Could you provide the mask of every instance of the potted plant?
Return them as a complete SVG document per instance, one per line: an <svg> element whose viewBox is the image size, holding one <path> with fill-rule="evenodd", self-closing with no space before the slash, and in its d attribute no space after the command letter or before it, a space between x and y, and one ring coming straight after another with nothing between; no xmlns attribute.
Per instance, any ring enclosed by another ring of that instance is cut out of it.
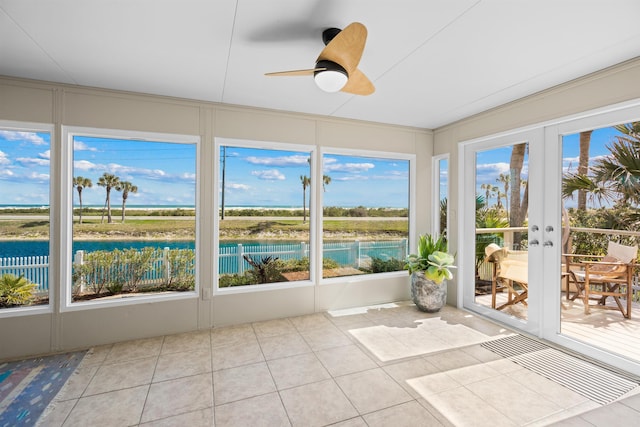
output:
<svg viewBox="0 0 640 427"><path fill-rule="evenodd" d="M453 278L451 269L456 268L453 264L455 256L448 253L446 238L442 235L435 239L432 235L420 235L418 241L418 254L409 254L405 267L411 276L411 291L412 301L421 311L432 312L437 312L446 304L447 290L446 280Z"/></svg>

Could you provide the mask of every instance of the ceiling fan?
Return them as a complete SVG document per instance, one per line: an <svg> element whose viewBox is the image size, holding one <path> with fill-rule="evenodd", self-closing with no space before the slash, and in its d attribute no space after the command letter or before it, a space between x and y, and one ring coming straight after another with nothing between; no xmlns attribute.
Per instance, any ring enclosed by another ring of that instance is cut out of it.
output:
<svg viewBox="0 0 640 427"><path fill-rule="evenodd" d="M309 69L266 73L265 76L300 76L313 75L316 83L321 89L327 92L336 92L340 91L360 95L371 95L375 90L373 84L357 67L360 61L365 45L367 34L367 29L363 24L355 22L350 24L342 30L335 28L329 28L323 31L322 37L325 47L317 58L315 68Z"/></svg>

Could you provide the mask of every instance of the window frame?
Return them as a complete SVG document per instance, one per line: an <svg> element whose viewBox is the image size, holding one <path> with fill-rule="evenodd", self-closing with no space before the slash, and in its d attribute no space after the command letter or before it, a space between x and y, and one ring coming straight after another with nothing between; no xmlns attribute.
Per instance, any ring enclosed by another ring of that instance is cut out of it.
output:
<svg viewBox="0 0 640 427"><path fill-rule="evenodd" d="M61 133L61 175L58 180L62 185L60 192L60 239L56 248L60 251L59 294L61 312L142 304L153 302L188 299L198 299L202 288L200 281L200 232L201 140L200 135L177 134L72 126L63 126ZM195 196L195 285L194 291L177 292L161 295L140 296L110 300L73 302L71 285L72 281L73 243L73 196L74 146L73 141L76 136L119 139L125 140L130 139L138 141L190 144L194 144L196 149L195 166L196 171Z"/></svg>
<svg viewBox="0 0 640 427"><path fill-rule="evenodd" d="M416 216L416 163L417 155L397 152L328 147L322 147L319 152L318 158L319 166L319 171L313 176L322 179L324 155L334 155L383 159L388 160L399 160L408 161L409 165L408 188L408 207L409 211L408 222L408 249L410 253L415 244ZM347 281L351 283L360 282L375 279L383 279L391 277L406 276L406 271L401 271L378 273L369 273L351 276L345 276L326 278L322 277L322 271L318 271L319 285L328 285ZM324 200L323 193L319 192L318 199L320 208L318 214L320 218L318 228L317 245L316 250L319 254L317 262L320 270L322 269L323 253L323 220Z"/></svg>
<svg viewBox="0 0 640 427"><path fill-rule="evenodd" d="M56 275L56 271L55 267L51 261L51 257L54 252L54 228L52 218L52 214L55 210L57 205L56 199L53 195L55 190L54 183L58 182L56 168L52 167L58 156L55 135L55 126L51 124L35 122L28 122L5 120L0 120L0 129L23 132L45 132L49 133L49 148L50 152L49 175L49 249L49 266L48 270L49 296L49 302L47 305L31 306L24 306L0 309L0 319L5 318L48 313L52 313L56 302L56 289L58 284L55 279Z"/></svg>
<svg viewBox="0 0 640 427"><path fill-rule="evenodd" d="M433 185L432 194L433 205L432 214L432 231L435 236L439 236L442 225L440 222L440 206L441 198L440 189L442 184L440 163L443 159L447 161L447 184L446 188L447 210L446 216L447 220L447 224L445 224L445 230L449 231L450 219L449 211L450 201L450 169L451 171L450 156L448 152L444 154L436 155L432 156L432 168L433 172L432 181Z"/></svg>
<svg viewBox="0 0 640 427"><path fill-rule="evenodd" d="M315 254L317 250L316 239L317 220L316 209L308 209L309 215L309 246L312 256L310 254L309 279L289 282L266 283L257 285L239 286L224 288L219 288L219 248L220 240L219 236L220 218L219 214L221 181L219 168L220 160L220 146L258 149L303 152L308 151L311 159L310 166L310 173L312 177L316 176L318 158L316 145L288 143L216 136L214 140L214 150L213 169L214 173L213 198L213 235L211 236L213 244L213 259L216 261L212 263L213 291L214 296L246 293L307 287L314 286L317 259ZM316 180L312 178L309 190L310 200L315 200L317 189Z"/></svg>

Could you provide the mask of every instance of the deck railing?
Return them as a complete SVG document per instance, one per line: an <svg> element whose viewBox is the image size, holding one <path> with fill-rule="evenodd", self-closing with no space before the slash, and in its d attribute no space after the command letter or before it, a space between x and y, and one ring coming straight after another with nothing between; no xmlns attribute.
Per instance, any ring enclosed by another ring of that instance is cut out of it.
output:
<svg viewBox="0 0 640 427"><path fill-rule="evenodd" d="M527 227L507 227L505 228L476 228L476 235L486 236L481 243L495 243L501 246L513 249L521 249L516 241L514 243L514 233L528 233ZM574 237L579 233L586 233L607 236L608 240L616 236L622 237L626 240L625 244L634 244L640 246L640 231L609 229L604 229L577 227L569 227L569 234ZM493 266L485 262L480 262L478 266L478 272L480 280L491 280ZM640 268L636 268L634 273L633 280L634 293L638 294L640 299ZM483 251L476 253L478 257L484 257L484 246L478 244L476 247L478 251ZM475 241L480 242L477 236Z"/></svg>

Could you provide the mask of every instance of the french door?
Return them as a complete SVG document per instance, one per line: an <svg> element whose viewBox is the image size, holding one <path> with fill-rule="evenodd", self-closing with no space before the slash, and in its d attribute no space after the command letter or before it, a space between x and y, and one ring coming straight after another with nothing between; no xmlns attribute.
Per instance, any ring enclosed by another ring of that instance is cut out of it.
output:
<svg viewBox="0 0 640 427"><path fill-rule="evenodd" d="M545 184L544 169L540 168L553 153L547 153L543 129L535 129L465 143L463 147L462 166L464 181L459 203L464 213L462 237L459 244L463 290L462 298L464 307L528 333L540 336L544 290L540 284L549 280L556 282L559 290L560 268L554 257L559 226L559 218L545 216L545 206L555 200L554 192L560 190Z"/></svg>
<svg viewBox="0 0 640 427"><path fill-rule="evenodd" d="M616 126L640 124L640 105L614 107L586 114L582 117L528 130L499 135L463 143L460 150L461 183L458 202L462 226L458 243L459 285L458 297L463 307L516 329L640 376L640 357L635 349L640 347L640 311L634 308L631 319L626 319L620 311L591 309L592 315L585 314L583 298L567 299L566 286L566 251L588 251L584 245L575 244L581 233L587 233L590 243L598 232L609 239L632 245L640 243L640 234L637 229L618 231L599 225L596 231L575 225L580 216L575 214L574 199L563 193L563 180L577 163L577 144L580 134L593 132L590 167L598 163L597 159L611 154L610 149L617 137L615 133ZM587 215L613 207L613 203L608 206L587 205ZM598 143L604 148L600 154L594 149ZM573 245L566 245L568 236L573 238ZM633 132L628 138L639 138Z"/></svg>

